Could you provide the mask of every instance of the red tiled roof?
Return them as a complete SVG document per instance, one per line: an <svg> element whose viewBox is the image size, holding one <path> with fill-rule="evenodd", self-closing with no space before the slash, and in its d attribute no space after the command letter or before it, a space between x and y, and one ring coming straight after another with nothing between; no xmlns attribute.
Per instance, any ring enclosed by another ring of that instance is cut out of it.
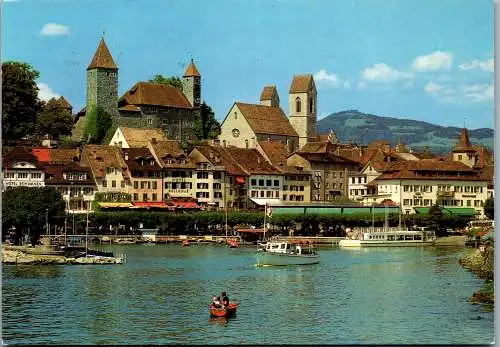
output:
<svg viewBox="0 0 500 347"><path fill-rule="evenodd" d="M280 174L280 171L272 165L255 149L247 149L232 147L224 148L244 170L251 174Z"/></svg>
<svg viewBox="0 0 500 347"><path fill-rule="evenodd" d="M303 93L307 92L312 89L314 85L314 81L312 75L308 74L304 75L295 75L293 78L290 88L289 93Z"/></svg>
<svg viewBox="0 0 500 347"><path fill-rule="evenodd" d="M69 149L53 148L55 149L50 149L51 161L54 162L75 162L79 161L80 155L80 151L78 148L74 149Z"/></svg>
<svg viewBox="0 0 500 347"><path fill-rule="evenodd" d="M199 152L210 161L211 164L215 166L217 165L224 166L224 170L229 174L235 176L245 176L247 175L237 162L225 148L217 146L212 146L204 144L196 147Z"/></svg>
<svg viewBox="0 0 500 347"><path fill-rule="evenodd" d="M154 139L158 142L163 141L169 141L163 130L159 128L135 128L123 127L119 126L120 129L125 139L130 147L139 148L144 147L144 148L148 147L148 142Z"/></svg>
<svg viewBox="0 0 500 347"><path fill-rule="evenodd" d="M259 141L259 144L263 151L274 166L282 165L286 165L286 160L290 154L285 144L275 141Z"/></svg>
<svg viewBox="0 0 500 347"><path fill-rule="evenodd" d="M25 148L21 146L17 146L10 149L2 158L2 166L8 168L12 165L17 162L27 162L32 164L39 169L40 165L38 163L37 158L31 151L30 149Z"/></svg>
<svg viewBox="0 0 500 347"><path fill-rule="evenodd" d="M277 135L299 137L291 125L288 119L280 107L276 107L236 102L236 105L247 121L254 132L258 134L272 134Z"/></svg>
<svg viewBox="0 0 500 347"><path fill-rule="evenodd" d="M124 148L122 150L125 162L126 162L131 172L133 173L132 169L133 170L160 170L161 166L157 163L154 157L148 148ZM153 163L151 166L151 162Z"/></svg>
<svg viewBox="0 0 500 347"><path fill-rule="evenodd" d="M32 152L39 162L50 162L52 161L51 152L49 148L32 148L31 152Z"/></svg>
<svg viewBox="0 0 500 347"><path fill-rule="evenodd" d="M169 85L149 82L138 82L120 98L119 103L120 107L126 106L127 104L136 106L145 105L180 108L192 108L192 106L187 98L181 91L174 87Z"/></svg>
<svg viewBox="0 0 500 347"><path fill-rule="evenodd" d="M113 59L110 52L105 43L104 38L102 38L91 62L87 69L87 70L97 68L103 68L115 70L119 70Z"/></svg>
<svg viewBox="0 0 500 347"><path fill-rule="evenodd" d="M187 68L186 69L184 75L184 77L199 77L201 76L193 60L191 58L191 61Z"/></svg>
<svg viewBox="0 0 500 347"><path fill-rule="evenodd" d="M100 145L85 145L83 150L82 157L85 163L89 165L92 171L94 177L105 177L105 169L109 167L113 168L117 168L126 169L127 166L121 155L119 148L114 146Z"/></svg>
<svg viewBox="0 0 500 347"><path fill-rule="evenodd" d="M46 163L43 167L45 172L45 185L60 185L62 184L67 185L93 185L95 184L90 171L89 168L82 167L75 163L53 164ZM70 180L66 177L64 179L64 173L71 173L75 173L80 172L87 173L87 180Z"/></svg>

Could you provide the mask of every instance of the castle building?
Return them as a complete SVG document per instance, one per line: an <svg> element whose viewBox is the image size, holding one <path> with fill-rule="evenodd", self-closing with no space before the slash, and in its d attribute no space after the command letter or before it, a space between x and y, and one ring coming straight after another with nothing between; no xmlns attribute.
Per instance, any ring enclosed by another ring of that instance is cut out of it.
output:
<svg viewBox="0 0 500 347"><path fill-rule="evenodd" d="M102 38L92 60L87 69L87 90L86 105L76 116L76 122L72 138L78 141L82 140L86 121L86 115L98 106L112 116L114 125L137 128L162 128L168 138L183 141L195 139L194 128L196 117L200 114L201 96L201 76L192 59L184 73L182 84L182 91L170 85L140 81L136 83L120 97L118 97L118 68L103 38Z"/></svg>

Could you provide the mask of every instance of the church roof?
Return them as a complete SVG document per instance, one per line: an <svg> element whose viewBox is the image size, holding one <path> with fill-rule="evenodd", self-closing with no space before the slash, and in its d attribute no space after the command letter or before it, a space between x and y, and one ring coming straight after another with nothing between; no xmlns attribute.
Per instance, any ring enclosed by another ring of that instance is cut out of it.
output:
<svg viewBox="0 0 500 347"><path fill-rule="evenodd" d="M268 106L236 102L235 104L241 112L255 133L264 134L269 134L285 136L291 136L298 137L297 133L290 124L288 119L280 107Z"/></svg>
<svg viewBox="0 0 500 347"><path fill-rule="evenodd" d="M96 68L104 68L108 69L119 70L113 59L110 52L105 43L104 38L102 38L91 62L87 69L88 70Z"/></svg>
<svg viewBox="0 0 500 347"><path fill-rule="evenodd" d="M313 78L311 74L307 74L305 75L295 75L293 78L290 88L289 93L303 93L307 92L311 89L314 84Z"/></svg>
<svg viewBox="0 0 500 347"><path fill-rule="evenodd" d="M193 77L191 76L199 77L201 76L193 60L191 58L191 61L187 68L186 69L184 75L184 77Z"/></svg>
<svg viewBox="0 0 500 347"><path fill-rule="evenodd" d="M260 97L260 101L266 100L270 100L274 97L272 96L278 93L277 92L276 86L272 85L274 86L266 86L264 87Z"/></svg>
<svg viewBox="0 0 500 347"><path fill-rule="evenodd" d="M459 137L459 141L453 150L453 152L475 152L475 150L472 145L469 138L468 133L466 128L462 128Z"/></svg>
<svg viewBox="0 0 500 347"><path fill-rule="evenodd" d="M138 82L120 98L119 103L122 108L125 104L136 105L148 105L181 108L192 108L192 106L186 97L181 91L174 87L169 85L149 82Z"/></svg>

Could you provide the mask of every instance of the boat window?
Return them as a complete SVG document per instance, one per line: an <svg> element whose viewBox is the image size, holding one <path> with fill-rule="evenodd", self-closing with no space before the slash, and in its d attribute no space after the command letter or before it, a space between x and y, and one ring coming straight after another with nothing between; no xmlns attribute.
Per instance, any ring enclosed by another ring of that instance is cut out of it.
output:
<svg viewBox="0 0 500 347"><path fill-rule="evenodd" d="M281 244L281 248L280 246L281 249L285 249L286 245L287 244Z"/></svg>
<svg viewBox="0 0 500 347"><path fill-rule="evenodd" d="M272 245L273 250L274 249L276 249L280 246L278 245Z"/></svg>
<svg viewBox="0 0 500 347"><path fill-rule="evenodd" d="M403 241L404 239L404 235L396 235L398 241Z"/></svg>
<svg viewBox="0 0 500 347"><path fill-rule="evenodd" d="M291 245L290 244L286 244L286 248L289 249L291 248Z"/></svg>
<svg viewBox="0 0 500 347"><path fill-rule="evenodd" d="M413 235L406 235L405 238L405 240L413 240Z"/></svg>
<svg viewBox="0 0 500 347"><path fill-rule="evenodd" d="M387 238L388 241L394 241L395 237L394 235L388 235Z"/></svg>
<svg viewBox="0 0 500 347"><path fill-rule="evenodd" d="M420 235L414 235L414 240L421 240L422 238L422 236Z"/></svg>

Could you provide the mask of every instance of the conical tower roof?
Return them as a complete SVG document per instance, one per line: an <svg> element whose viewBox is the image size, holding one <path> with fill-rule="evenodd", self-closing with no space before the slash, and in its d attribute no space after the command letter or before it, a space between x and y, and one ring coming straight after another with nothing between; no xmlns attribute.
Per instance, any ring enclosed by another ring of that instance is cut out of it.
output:
<svg viewBox="0 0 500 347"><path fill-rule="evenodd" d="M459 141L453 150L453 152L473 152L475 151L471 143L469 138L467 129L463 128L459 136Z"/></svg>
<svg viewBox="0 0 500 347"><path fill-rule="evenodd" d="M104 68L109 69L118 70L118 68L114 61L110 52L103 38L101 40L93 58L90 64L87 69L88 70L96 68Z"/></svg>
<svg viewBox="0 0 500 347"><path fill-rule="evenodd" d="M194 63L193 59L191 59L191 61L186 70L184 74L184 77L201 77L201 76L197 68Z"/></svg>

